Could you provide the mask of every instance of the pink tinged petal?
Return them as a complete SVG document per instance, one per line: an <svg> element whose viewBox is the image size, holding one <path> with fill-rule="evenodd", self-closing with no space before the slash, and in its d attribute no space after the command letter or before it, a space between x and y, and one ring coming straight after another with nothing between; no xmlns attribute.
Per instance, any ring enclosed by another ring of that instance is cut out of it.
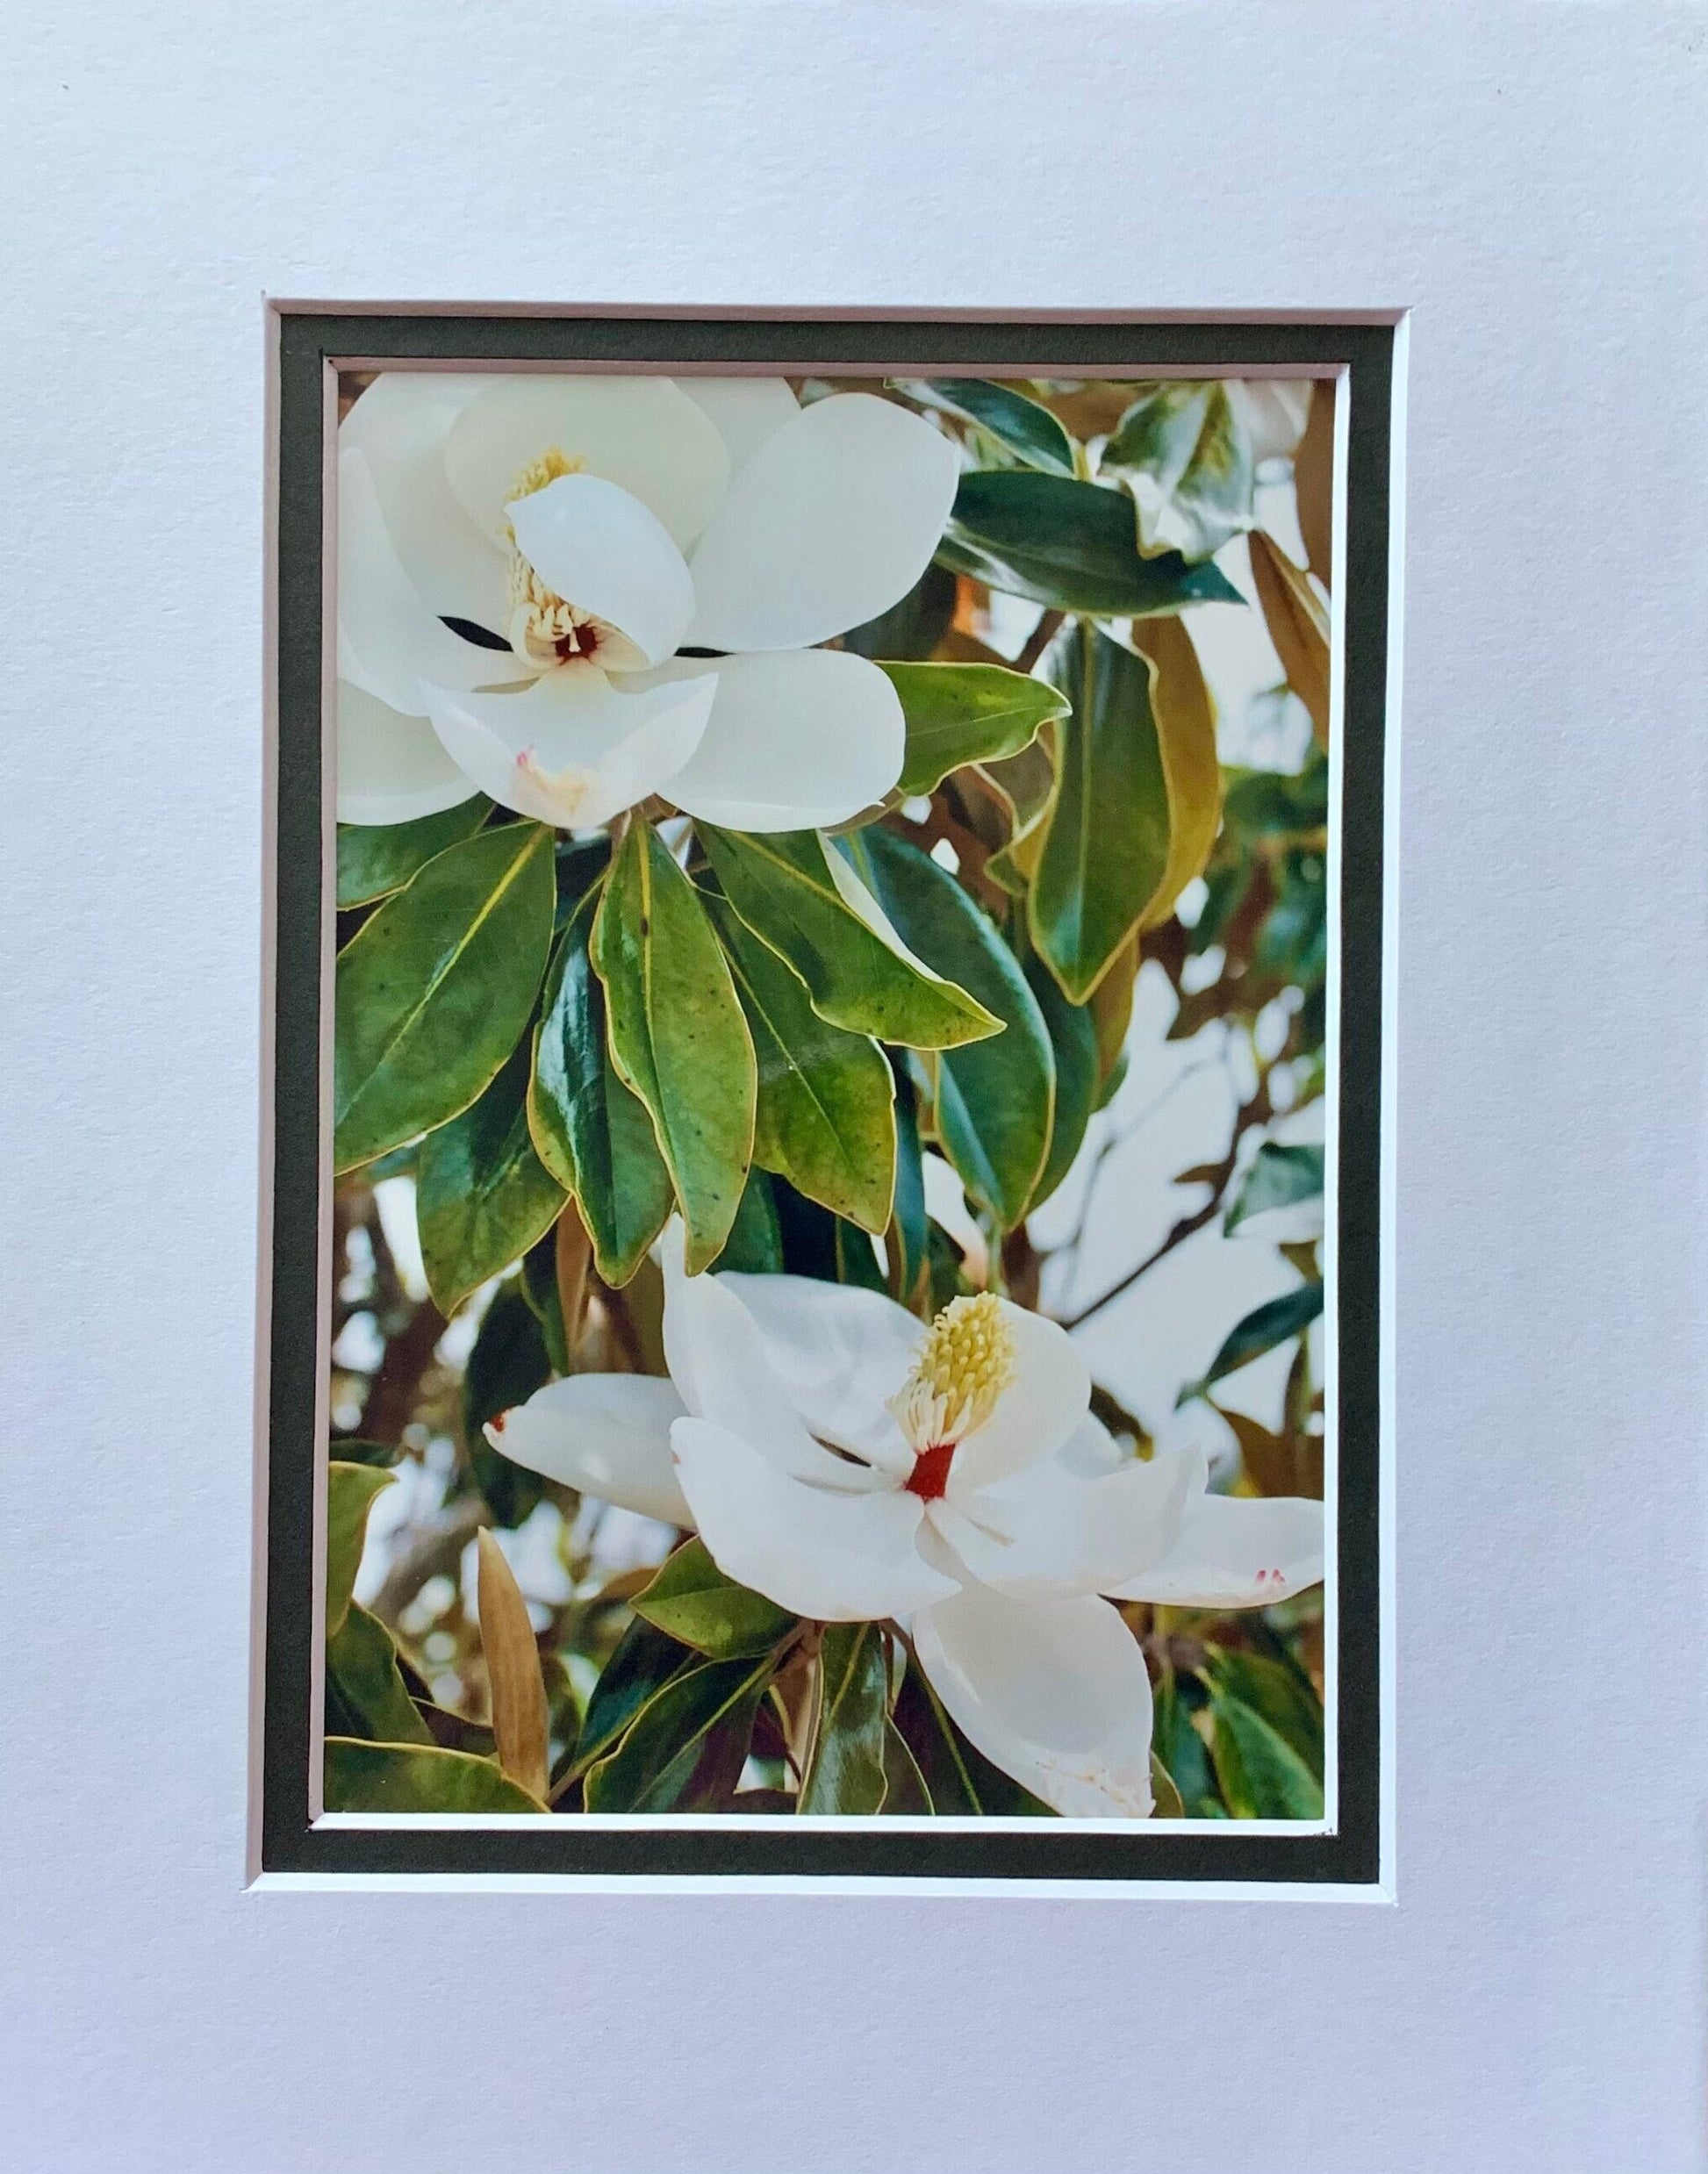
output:
<svg viewBox="0 0 1708 2174"><path fill-rule="evenodd" d="M448 753L492 799L524 815L563 828L596 827L663 788L692 753L707 725L716 683L706 676L636 695L621 692L593 664L572 664L549 672L522 692L463 693L433 685L422 688L433 726Z"/></svg>
<svg viewBox="0 0 1708 2174"><path fill-rule="evenodd" d="M413 821L456 806L473 796L477 788L445 750L426 716L405 716L351 683L340 680L337 693L337 820L344 824L384 825Z"/></svg>
<svg viewBox="0 0 1708 2174"><path fill-rule="evenodd" d="M680 1482L707 1546L725 1574L799 1614L823 1621L868 1621L910 1612L955 1592L954 1582L927 1565L915 1546L922 1513L918 1499L899 1489L852 1494L830 1492L791 1475L738 1433L692 1417L677 1421L671 1432Z"/></svg>
<svg viewBox="0 0 1708 2174"><path fill-rule="evenodd" d="M443 625L406 577L391 545L367 461L360 452L346 450L340 455L338 482L338 650L340 675L404 714L420 715L427 707L420 692L422 681L463 690L520 677L527 669L509 652L498 653L465 641Z"/></svg>
<svg viewBox="0 0 1708 2174"><path fill-rule="evenodd" d="M726 651L797 648L816 643L878 615L899 599L919 578L938 545L959 477L958 453L951 441L922 419L870 394L845 394L817 401L764 441L741 470L691 558L699 610L689 640Z"/></svg>
<svg viewBox="0 0 1708 2174"><path fill-rule="evenodd" d="M816 1439L773 1367L766 1340L732 1283L743 1280L685 1274L678 1229L667 1229L662 1251L666 1289L664 1334L667 1362L689 1413L741 1436L771 1467L828 1490L851 1493L869 1491L886 1483L874 1469L838 1456Z"/></svg>
<svg viewBox="0 0 1708 2174"><path fill-rule="evenodd" d="M371 472L385 524L403 570L434 613L466 619L494 633L502 634L508 613L506 556L470 520L450 490L443 464L449 431L468 401L494 382L491 377L434 371L384 371L362 393L339 427L339 448L362 453Z"/></svg>
<svg viewBox="0 0 1708 2174"><path fill-rule="evenodd" d="M738 1296L761 1337L765 1366L811 1434L863 1456L876 1467L905 1482L915 1460L886 1403L903 1385L922 1338L921 1324L904 1309L879 1292L785 1274L754 1275L730 1273L716 1280Z"/></svg>
<svg viewBox="0 0 1708 2174"><path fill-rule="evenodd" d="M760 446L800 413L798 400L785 379L754 377L734 378L697 377L676 380L682 391L707 413L721 435L729 456L731 478L737 474Z"/></svg>
<svg viewBox="0 0 1708 2174"><path fill-rule="evenodd" d="M632 494L593 474L563 476L507 508L518 548L548 588L579 611L615 628L638 650L646 665L657 664L677 650L694 611L694 592L686 564L662 522Z"/></svg>
<svg viewBox="0 0 1708 2174"><path fill-rule="evenodd" d="M876 664L850 652L806 649L759 652L714 659L678 659L642 679L649 685L689 671L715 673L720 689L711 723L695 757L673 782L671 797L686 812L724 827L754 832L816 829L841 822L882 800L900 775L905 748L905 719L894 686Z"/></svg>
<svg viewBox="0 0 1708 2174"><path fill-rule="evenodd" d="M1175 1605L1221 1609L1270 1605L1321 1582L1324 1570L1323 1505L1317 1501L1290 1497L1243 1498L1206 1494L1188 1510L1176 1543L1154 1566L1110 1590L1114 1597Z"/></svg>
<svg viewBox="0 0 1708 2174"><path fill-rule="evenodd" d="M957 1725L983 1754L1066 1818L1144 1818L1151 1813L1152 1693L1140 1647L1115 1609L1096 1597L1017 1600L972 1583L957 1596L920 1614L912 1626L915 1651L928 1679Z"/></svg>
<svg viewBox="0 0 1708 2174"><path fill-rule="evenodd" d="M988 1489L972 1492L958 1483L952 1467L949 1492L929 1513L940 1533L980 1582L1013 1595L1108 1593L1158 1562L1177 1541L1188 1505L1202 1495L1206 1468L1202 1454L1195 1452L1130 1461L1099 1477L1081 1476L1059 1455Z"/></svg>
<svg viewBox="0 0 1708 2174"><path fill-rule="evenodd" d="M671 1426L684 1412L683 1402L671 1381L637 1375L583 1374L549 1383L484 1429L492 1446L514 1462L565 1485L629 1510L686 1529L693 1519L680 1489L671 1453Z"/></svg>
<svg viewBox="0 0 1708 2174"><path fill-rule="evenodd" d="M710 418L667 377L519 374L495 379L461 410L447 438L445 464L451 489L477 527L501 545L508 542L508 503L530 464L553 451L630 493L649 509L684 551L701 532L725 490L729 463L723 440Z"/></svg>
<svg viewBox="0 0 1708 2174"><path fill-rule="evenodd" d="M1055 1454L1066 1444L1086 1415L1092 1385L1087 1363L1067 1332L1057 1324L1004 1300L1001 1309L1014 1344L1014 1378L999 1399L988 1420L965 1439L956 1451L951 1474L960 1490L980 1489Z"/></svg>

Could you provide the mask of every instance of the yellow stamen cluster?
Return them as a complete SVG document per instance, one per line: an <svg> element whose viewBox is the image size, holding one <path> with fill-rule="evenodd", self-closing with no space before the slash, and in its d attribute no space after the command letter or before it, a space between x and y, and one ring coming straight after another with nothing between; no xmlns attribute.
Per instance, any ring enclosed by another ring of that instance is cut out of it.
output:
<svg viewBox="0 0 1708 2174"><path fill-rule="evenodd" d="M582 456L567 455L557 446L549 447L523 468L505 499L506 506L535 494L548 487L549 484L564 477L585 472L587 463Z"/></svg>
<svg viewBox="0 0 1708 2174"><path fill-rule="evenodd" d="M986 1293L953 1299L937 1316L927 1335L908 1381L888 1406L915 1451L960 1441L987 1422L1002 1394L1013 1384L1015 1369L1015 1341L996 1295Z"/></svg>

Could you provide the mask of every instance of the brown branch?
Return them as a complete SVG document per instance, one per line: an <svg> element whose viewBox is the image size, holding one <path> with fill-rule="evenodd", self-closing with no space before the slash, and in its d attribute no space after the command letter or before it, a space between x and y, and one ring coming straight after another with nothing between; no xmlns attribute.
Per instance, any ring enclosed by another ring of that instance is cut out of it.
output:
<svg viewBox="0 0 1708 2174"><path fill-rule="evenodd" d="M423 1300L399 1334L391 1339L363 1407L361 1431L366 1439L396 1444L412 1417L420 1385L447 1323L432 1300Z"/></svg>
<svg viewBox="0 0 1708 2174"><path fill-rule="evenodd" d="M418 1532L406 1551L391 1567L370 1607L370 1611L392 1626L428 1580L439 1575L455 1576L464 1549L487 1520L488 1512L482 1502L471 1497L454 1506L442 1519Z"/></svg>
<svg viewBox="0 0 1708 2174"><path fill-rule="evenodd" d="M1178 1221L1157 1247L1104 1293L1062 1321L1061 1325L1070 1331L1078 1328L1125 1293L1181 1245L1208 1225L1221 1210L1226 1187L1233 1176L1240 1141L1246 1131L1273 1115L1266 1075L1253 1097L1238 1111L1226 1157L1205 1171L1204 1180L1211 1186L1210 1197L1202 1208Z"/></svg>
<svg viewBox="0 0 1708 2174"><path fill-rule="evenodd" d="M1030 673L1063 625L1065 615L1061 611L1045 609L1035 629L1014 660L1011 669L1021 673Z"/></svg>

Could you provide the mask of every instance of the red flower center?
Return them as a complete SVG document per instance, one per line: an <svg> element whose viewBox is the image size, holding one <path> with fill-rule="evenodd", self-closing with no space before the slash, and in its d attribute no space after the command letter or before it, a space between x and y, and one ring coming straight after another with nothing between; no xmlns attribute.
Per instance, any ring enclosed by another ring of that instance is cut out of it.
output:
<svg viewBox="0 0 1708 2174"><path fill-rule="evenodd" d="M929 1445L917 1453L914 1468L905 1483L905 1489L926 1502L940 1499L946 1491L951 1460L957 1445L952 1440Z"/></svg>
<svg viewBox="0 0 1708 2174"><path fill-rule="evenodd" d="M554 644L556 653L561 662L591 659L599 647L599 629L591 624L576 627L572 633L558 638Z"/></svg>

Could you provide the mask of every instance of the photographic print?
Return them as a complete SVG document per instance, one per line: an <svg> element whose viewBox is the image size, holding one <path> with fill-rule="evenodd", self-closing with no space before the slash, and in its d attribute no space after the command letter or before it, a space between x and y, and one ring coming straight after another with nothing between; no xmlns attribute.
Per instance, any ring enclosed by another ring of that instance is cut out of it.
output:
<svg viewBox="0 0 1708 2174"><path fill-rule="evenodd" d="M328 477L336 924L329 1039L329 1321L320 1349L319 1801L334 1825L922 1833L1325 1835L1335 1829L1334 945L1338 871L1334 377L341 368Z"/></svg>

